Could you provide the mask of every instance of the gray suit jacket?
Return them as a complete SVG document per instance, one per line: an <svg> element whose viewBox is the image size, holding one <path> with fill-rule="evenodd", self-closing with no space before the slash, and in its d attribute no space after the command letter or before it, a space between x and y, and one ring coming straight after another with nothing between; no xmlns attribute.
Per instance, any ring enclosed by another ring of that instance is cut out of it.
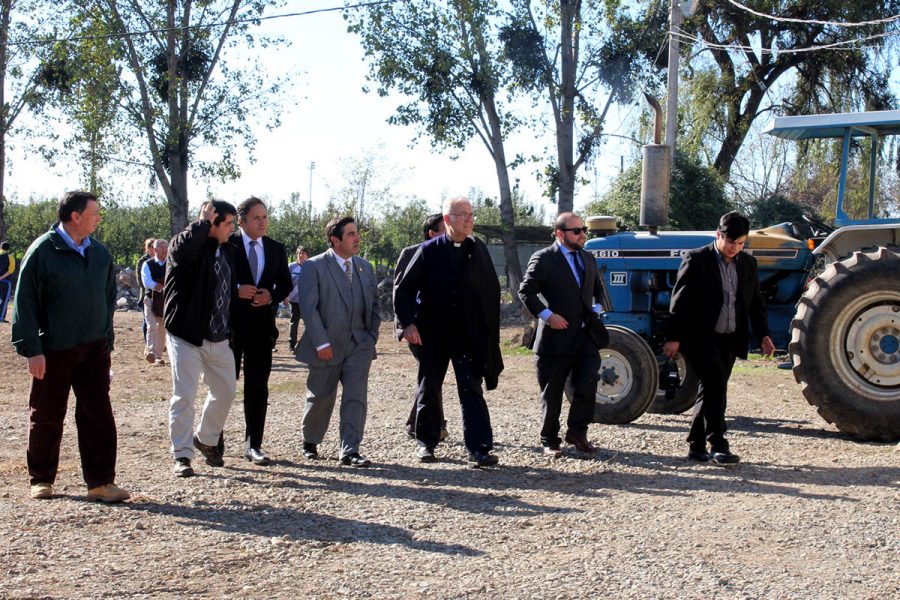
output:
<svg viewBox="0 0 900 600"><path fill-rule="evenodd" d="M305 329L296 351L297 359L311 365L319 366L341 364L353 347L350 316L352 299L345 283L345 274L336 263L333 251L329 249L305 262L299 278L299 303ZM373 359L381 321L378 309L377 281L371 263L359 257L352 257L353 275L362 285L365 304L364 322L370 339L358 340L356 351L371 351ZM327 363L319 359L316 348L329 343L333 351L333 358Z"/></svg>

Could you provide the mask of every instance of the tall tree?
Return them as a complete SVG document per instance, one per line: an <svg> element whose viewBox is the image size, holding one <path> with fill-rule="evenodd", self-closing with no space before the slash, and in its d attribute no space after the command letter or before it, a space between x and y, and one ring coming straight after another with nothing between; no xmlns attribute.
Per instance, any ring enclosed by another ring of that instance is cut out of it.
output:
<svg viewBox="0 0 900 600"><path fill-rule="evenodd" d="M280 82L267 80L265 72L248 54L257 43L265 44L273 41L253 35L251 27L271 2L264 0L73 0L80 13L102 19L105 28L120 41L112 47L121 51L113 58L122 69L120 84L122 118L136 135L132 138L145 146L143 152L168 202L173 234L188 223L188 196L189 168L193 168L203 176L229 179L239 176L237 161L240 151L252 152L255 142L250 126L254 116L260 116L269 127L278 123ZM202 145L210 151L201 160L195 151Z"/></svg>
<svg viewBox="0 0 900 600"><path fill-rule="evenodd" d="M18 126L20 118L28 108L38 113L43 108L44 100L38 84L39 65L34 61L34 43L41 34L47 35L48 24L57 16L53 7L41 0L0 0L0 241L6 238L5 201L5 181L8 139Z"/></svg>
<svg viewBox="0 0 900 600"><path fill-rule="evenodd" d="M890 109L897 104L888 82L894 61L886 51L893 45L883 35L897 32L898 22L884 17L900 13L900 0L870 0L858 3L841 0L760 0L743 2L700 0L696 14L684 22L681 47L688 60L683 74L688 94L683 98L691 117L678 119L685 129L683 141L689 146L712 148L711 164L726 180L755 119L769 112L791 114ZM636 41L636 33L650 26L661 36L668 27L663 3L652 3L632 19L624 37ZM656 64L653 46L634 44L648 64ZM846 28L836 23L865 23L870 24ZM840 50L834 46L845 42Z"/></svg>
<svg viewBox="0 0 900 600"><path fill-rule="evenodd" d="M499 42L497 27L498 8L495 0L447 0L443 2L424 0L411 0L401 3L372 5L349 16L349 30L360 35L370 66L370 79L378 85L377 91L382 97L395 90L413 99L400 107L388 121L395 124L416 126L421 134L428 135L434 148L462 149L475 137L481 141L493 160L499 188L504 252L509 266L509 287L515 291L523 278L515 246L512 192L505 138L520 123L503 98L509 82L509 75Z"/></svg>
<svg viewBox="0 0 900 600"><path fill-rule="evenodd" d="M632 96L641 67L631 51L636 42L622 40L616 25L621 17L621 2L617 0L561 0L549 3L532 0L513 0L513 9L501 33L507 56L514 66L516 85L533 93L536 100L549 102L556 139L555 164L544 169L548 196L557 199L559 213L573 210L578 170L591 163L600 144L607 113L616 101L627 102Z"/></svg>

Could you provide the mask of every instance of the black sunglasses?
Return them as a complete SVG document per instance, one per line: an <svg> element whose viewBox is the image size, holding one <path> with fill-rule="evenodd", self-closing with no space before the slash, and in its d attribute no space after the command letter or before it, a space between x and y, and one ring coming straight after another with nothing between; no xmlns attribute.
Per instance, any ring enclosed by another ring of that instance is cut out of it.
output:
<svg viewBox="0 0 900 600"><path fill-rule="evenodd" d="M586 226L582 226L584 227L572 228L560 228L561 231L567 232L580 233L585 233L585 235L588 231L588 227Z"/></svg>

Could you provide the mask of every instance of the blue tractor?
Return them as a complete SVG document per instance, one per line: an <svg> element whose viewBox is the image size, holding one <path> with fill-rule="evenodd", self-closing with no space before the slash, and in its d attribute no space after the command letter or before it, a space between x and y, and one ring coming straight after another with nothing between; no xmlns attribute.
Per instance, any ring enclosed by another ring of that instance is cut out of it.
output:
<svg viewBox="0 0 900 600"><path fill-rule="evenodd" d="M791 139L842 138L844 143L834 228L812 220L800 224L785 223L751 232L745 250L758 260L761 288L768 307L771 334L777 348L790 353L794 374L806 399L817 408L821 416L845 432L864 439L888 441L900 440L900 219L878 219L874 213L876 168L871 165L868 213L866 219L851 219L844 210L844 192L851 137L869 136L872 147L871 157L876 157L880 137L900 133L900 111L874 112L777 118L767 127L768 134ZM680 357L671 362L661 353L670 299L682 253L713 242L714 232L619 231L612 217L594 217L586 220L594 235L584 248L595 256L607 289L605 321L610 329L610 346L604 350L594 420L606 423L627 423L646 412L681 413L694 404L699 384L690 364ZM815 264L825 268L813 278Z"/></svg>

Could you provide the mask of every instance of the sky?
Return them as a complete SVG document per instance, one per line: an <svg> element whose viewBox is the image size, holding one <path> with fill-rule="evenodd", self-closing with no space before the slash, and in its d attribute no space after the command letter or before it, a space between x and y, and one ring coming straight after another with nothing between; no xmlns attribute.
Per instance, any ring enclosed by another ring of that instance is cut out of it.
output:
<svg viewBox="0 0 900 600"><path fill-rule="evenodd" d="M263 22L261 32L280 35L292 41L292 46L272 49L260 55L266 69L289 76L293 85L285 100L281 126L271 132L259 127L255 164L243 160L241 179L224 183L193 180L188 194L194 207L209 195L236 202L252 194L272 201L287 200L294 191L306 202L311 198L315 209L323 208L331 191L340 187L341 160L358 155L362 149L378 149L386 169L403 174L393 188L398 194L423 198L437 211L444 196L464 194L474 187L495 198L498 194L497 181L492 159L480 140L473 140L454 162L448 153L433 152L426 137L410 148L416 132L410 128L388 125L386 121L403 99L399 97L380 98L376 93L363 93L367 68L358 38L346 32L346 25L338 11ZM6 179L6 195L15 201L35 197L58 197L62 191L79 187L77 166L63 162L53 169L31 155L23 144L17 143L10 154L11 166ZM618 171L621 155L629 165L634 145L613 138L602 148L597 170L599 190L605 190ZM523 131L507 141L507 156L520 152L539 155L552 138L551 131ZM512 172L528 200L546 205L548 219L557 210L543 199L531 164ZM338 0L289 0L276 14L338 5ZM606 132L626 134L620 112L610 113ZM592 198L597 188L594 184L581 189L575 203L577 208ZM147 176L134 182L134 186L146 188ZM316 163L310 178L311 162Z"/></svg>

